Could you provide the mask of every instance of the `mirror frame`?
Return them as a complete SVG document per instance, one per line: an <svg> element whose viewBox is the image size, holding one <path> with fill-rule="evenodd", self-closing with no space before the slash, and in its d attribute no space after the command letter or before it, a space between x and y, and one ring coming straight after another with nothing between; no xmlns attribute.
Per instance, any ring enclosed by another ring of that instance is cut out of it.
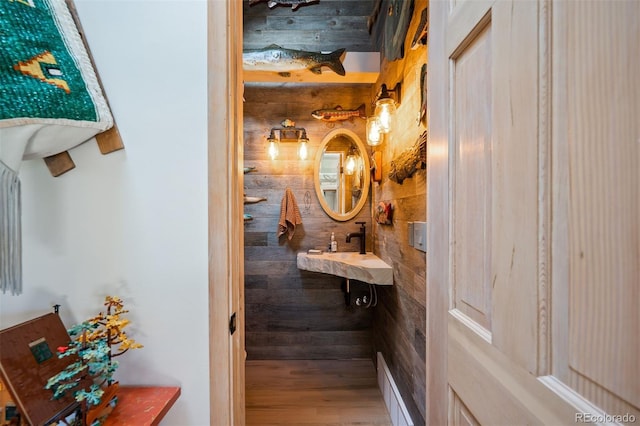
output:
<svg viewBox="0 0 640 426"><path fill-rule="evenodd" d="M339 128L331 131L325 135L316 153L314 164L314 185L317 197L322 208L326 214L336 221L347 221L355 217L362 209L366 203L369 196L370 184L371 183L369 154L364 143L356 133L348 129ZM359 149L362 155L365 170L364 175L364 183L362 191L363 196L361 196L357 203L351 211L344 214L333 211L329 206L325 199L320 187L320 163L326 147L331 140L338 135L343 135L349 137Z"/></svg>

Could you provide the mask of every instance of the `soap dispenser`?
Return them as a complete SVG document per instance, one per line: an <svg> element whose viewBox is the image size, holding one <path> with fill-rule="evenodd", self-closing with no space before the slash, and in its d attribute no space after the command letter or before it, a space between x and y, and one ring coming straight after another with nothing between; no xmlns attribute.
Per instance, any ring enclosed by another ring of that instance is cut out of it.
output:
<svg viewBox="0 0 640 426"><path fill-rule="evenodd" d="M330 247L330 251L333 252L337 252L337 241L335 240L335 236L333 231L331 234Z"/></svg>

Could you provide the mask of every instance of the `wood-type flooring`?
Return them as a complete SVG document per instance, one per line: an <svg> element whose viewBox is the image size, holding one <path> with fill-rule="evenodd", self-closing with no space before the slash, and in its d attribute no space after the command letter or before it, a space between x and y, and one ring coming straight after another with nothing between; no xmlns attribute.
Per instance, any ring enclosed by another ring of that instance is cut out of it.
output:
<svg viewBox="0 0 640 426"><path fill-rule="evenodd" d="M251 360L246 362L246 425L254 426L302 425L307 426L338 426L361 425L389 426L392 424L377 382L375 367L371 360Z"/></svg>

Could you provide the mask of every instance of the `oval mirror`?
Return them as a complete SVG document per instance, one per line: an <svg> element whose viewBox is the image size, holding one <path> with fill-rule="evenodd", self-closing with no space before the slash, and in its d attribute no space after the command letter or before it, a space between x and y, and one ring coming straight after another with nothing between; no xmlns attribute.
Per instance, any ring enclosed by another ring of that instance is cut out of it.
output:
<svg viewBox="0 0 640 426"><path fill-rule="evenodd" d="M339 221L346 221L355 217L366 203L370 184L370 175L369 158L364 144L354 132L347 129L335 129L328 133L324 138L317 152L314 164L314 180L316 193L323 210L333 219Z"/></svg>

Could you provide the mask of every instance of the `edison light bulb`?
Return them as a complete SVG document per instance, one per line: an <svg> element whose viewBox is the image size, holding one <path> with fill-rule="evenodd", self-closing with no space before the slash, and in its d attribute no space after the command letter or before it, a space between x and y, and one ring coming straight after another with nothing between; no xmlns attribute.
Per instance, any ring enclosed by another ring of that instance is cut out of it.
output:
<svg viewBox="0 0 640 426"><path fill-rule="evenodd" d="M308 150L307 143L305 140L301 140L299 144L299 150L298 152L300 160L306 160L308 155Z"/></svg>
<svg viewBox="0 0 640 426"><path fill-rule="evenodd" d="M377 101L376 106L375 114L378 118L380 125L380 129L381 133L389 133L393 123L393 118L395 114L396 108L394 99L389 98L384 98Z"/></svg>
<svg viewBox="0 0 640 426"><path fill-rule="evenodd" d="M271 159L271 160L275 160L277 158L279 151L278 146L278 142L274 140L270 140L269 142L268 149L268 154Z"/></svg>
<svg viewBox="0 0 640 426"><path fill-rule="evenodd" d="M346 159L345 170L345 174L348 175L353 175L356 169L357 164L357 160L355 155L353 154L349 154Z"/></svg>
<svg viewBox="0 0 640 426"><path fill-rule="evenodd" d="M372 116L367 118L366 130L367 138L367 143L371 146L375 146L379 145L382 141L382 136L380 126L380 122L376 116Z"/></svg>

